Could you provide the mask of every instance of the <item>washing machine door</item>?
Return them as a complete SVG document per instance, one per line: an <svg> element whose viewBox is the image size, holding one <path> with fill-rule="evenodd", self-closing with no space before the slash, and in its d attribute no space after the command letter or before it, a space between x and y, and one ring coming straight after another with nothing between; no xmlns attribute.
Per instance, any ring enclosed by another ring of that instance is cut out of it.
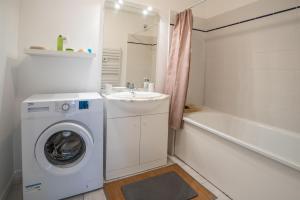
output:
<svg viewBox="0 0 300 200"><path fill-rule="evenodd" d="M72 122L62 122L53 125L48 128L41 134L36 143L35 148L35 153L36 159L39 164L41 168L53 174L63 175L75 173L87 165L87 163L91 156L93 149L94 144L93 139L91 133L87 129L80 125L76 123Z"/></svg>

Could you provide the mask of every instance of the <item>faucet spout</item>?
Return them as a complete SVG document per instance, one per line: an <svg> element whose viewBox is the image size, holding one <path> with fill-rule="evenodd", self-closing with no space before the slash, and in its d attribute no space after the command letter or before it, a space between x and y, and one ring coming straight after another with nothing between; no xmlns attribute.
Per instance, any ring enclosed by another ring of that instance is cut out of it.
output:
<svg viewBox="0 0 300 200"><path fill-rule="evenodd" d="M130 89L130 92L133 97L135 97L135 93L134 89Z"/></svg>

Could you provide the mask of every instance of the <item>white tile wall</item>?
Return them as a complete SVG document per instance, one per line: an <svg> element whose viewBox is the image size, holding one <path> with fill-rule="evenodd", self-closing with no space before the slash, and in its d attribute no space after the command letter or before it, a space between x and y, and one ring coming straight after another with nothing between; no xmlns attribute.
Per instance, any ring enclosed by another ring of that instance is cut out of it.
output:
<svg viewBox="0 0 300 200"><path fill-rule="evenodd" d="M187 99L187 103L189 104L193 104L199 106L203 105L204 95L205 72L205 36L206 35L201 32L193 32L192 39L192 47L190 72L189 81L189 85Z"/></svg>
<svg viewBox="0 0 300 200"><path fill-rule="evenodd" d="M206 75L204 104L209 107L225 112L275 126L295 131L300 133L300 91L299 87L300 83L300 14L299 9L291 12L278 15L214 32L208 33L206 37L205 45ZM295 1L286 1L287 5L282 7L294 5ZM218 17L220 21L226 21L226 15ZM276 10L279 4L284 2L278 0L276 3ZM272 8L271 1L268 5ZM213 20L216 22L217 18Z"/></svg>

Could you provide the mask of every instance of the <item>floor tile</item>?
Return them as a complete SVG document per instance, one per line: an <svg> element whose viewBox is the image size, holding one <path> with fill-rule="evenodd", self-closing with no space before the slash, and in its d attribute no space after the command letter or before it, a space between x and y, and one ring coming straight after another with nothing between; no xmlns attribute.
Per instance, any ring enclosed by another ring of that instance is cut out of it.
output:
<svg viewBox="0 0 300 200"><path fill-rule="evenodd" d="M84 194L84 200L106 200L106 199L103 189L99 189L101 190L97 190L89 193Z"/></svg>
<svg viewBox="0 0 300 200"><path fill-rule="evenodd" d="M84 200L84 195L77 195L79 196L69 197L71 198L67 198L64 200Z"/></svg>
<svg viewBox="0 0 300 200"><path fill-rule="evenodd" d="M7 200L22 200L22 189L21 185L13 185L7 197Z"/></svg>
<svg viewBox="0 0 300 200"><path fill-rule="evenodd" d="M193 169L179 159L173 156L169 156L169 159L173 162L177 164L182 168L191 176L216 196L218 200L229 200L232 198L230 198L224 194L225 193L212 184L198 173Z"/></svg>
<svg viewBox="0 0 300 200"><path fill-rule="evenodd" d="M181 168L182 168L188 173L201 184L203 184L207 182L207 180L203 177L190 167L175 157L169 156L171 161L174 163L178 164Z"/></svg>
<svg viewBox="0 0 300 200"><path fill-rule="evenodd" d="M175 157L170 156L168 160L168 165L175 163L179 165L182 168L191 176L202 185L211 192L218 197L218 200L229 200L231 199L227 196L220 190L213 185L203 177L190 167L180 160ZM103 189L102 189L87 193L86 194L73 197L66 199L67 200L106 200L106 198ZM13 185L8 195L7 200L22 200L22 185L18 184L20 185Z"/></svg>

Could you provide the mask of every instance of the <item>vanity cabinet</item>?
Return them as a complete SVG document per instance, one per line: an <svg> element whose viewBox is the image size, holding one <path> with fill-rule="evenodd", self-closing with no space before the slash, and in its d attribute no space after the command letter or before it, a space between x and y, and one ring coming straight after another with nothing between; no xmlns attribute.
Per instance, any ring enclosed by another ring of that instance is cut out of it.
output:
<svg viewBox="0 0 300 200"><path fill-rule="evenodd" d="M107 158L108 158L106 163L107 169L110 169L111 171L120 169L129 168L133 166L139 165L139 154L140 144L139 146L140 138L140 117L130 117L126 118L108 119L107 122Z"/></svg>
<svg viewBox="0 0 300 200"><path fill-rule="evenodd" d="M133 114L131 109L127 109L126 103L133 105L135 102L122 102L122 105L116 105L116 102L105 100L106 106L106 171L105 176L106 180L110 180L137 173L167 164L168 125L169 107L169 100L168 98L159 102L146 102L137 102L139 104L146 104L142 106L138 105L136 106L142 108L139 114L136 109ZM157 104L152 109L148 109L147 106L152 106L153 103Z"/></svg>
<svg viewBox="0 0 300 200"><path fill-rule="evenodd" d="M141 123L140 156L140 160L141 164L145 164L153 162L157 160L164 159L166 155L165 155L167 151L168 135L168 114L155 114L157 115L153 115L143 116L141 118Z"/></svg>

